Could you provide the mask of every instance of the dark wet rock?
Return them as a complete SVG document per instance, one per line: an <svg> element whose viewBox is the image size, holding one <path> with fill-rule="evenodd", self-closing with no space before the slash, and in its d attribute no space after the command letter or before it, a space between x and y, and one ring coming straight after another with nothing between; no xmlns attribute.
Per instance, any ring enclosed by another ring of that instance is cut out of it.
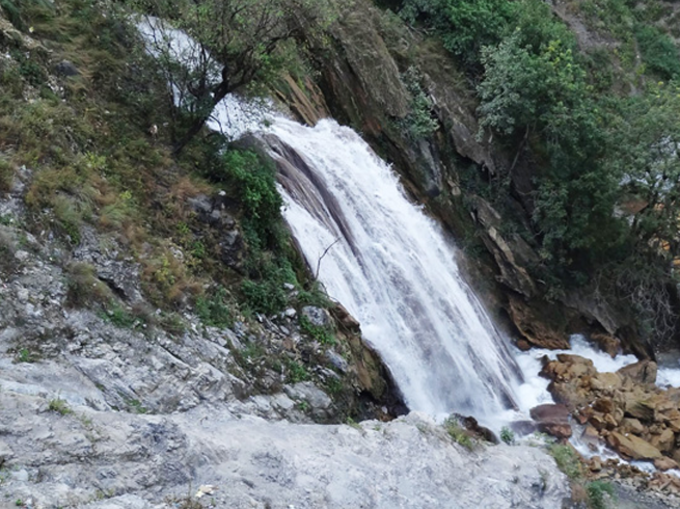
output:
<svg viewBox="0 0 680 509"><path fill-rule="evenodd" d="M63 60L55 66L55 72L59 75L65 77L71 77L80 75L80 71L78 69L71 61L67 60Z"/></svg>
<svg viewBox="0 0 680 509"><path fill-rule="evenodd" d="M460 416L459 418L461 423L465 429L472 433L476 436L487 442L495 444L501 443L496 435L490 429L479 424L475 418L471 416Z"/></svg>
<svg viewBox="0 0 680 509"><path fill-rule="evenodd" d="M570 411L565 405L559 404L544 404L531 409L530 414L532 418L538 423L538 429L543 432L547 433L560 439L567 439L571 437L572 433L572 429L569 420Z"/></svg>

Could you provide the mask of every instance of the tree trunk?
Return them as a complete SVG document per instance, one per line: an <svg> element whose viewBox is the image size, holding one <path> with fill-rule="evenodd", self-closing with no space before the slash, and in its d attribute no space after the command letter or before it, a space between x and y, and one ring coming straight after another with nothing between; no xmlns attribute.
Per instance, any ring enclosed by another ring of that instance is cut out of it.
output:
<svg viewBox="0 0 680 509"><path fill-rule="evenodd" d="M225 82L222 82L216 89L212 97L212 102L210 110L205 114L195 119L192 124L183 136L174 144L172 152L173 156L177 157L185 147L201 130L218 104L224 99L229 92L229 88Z"/></svg>

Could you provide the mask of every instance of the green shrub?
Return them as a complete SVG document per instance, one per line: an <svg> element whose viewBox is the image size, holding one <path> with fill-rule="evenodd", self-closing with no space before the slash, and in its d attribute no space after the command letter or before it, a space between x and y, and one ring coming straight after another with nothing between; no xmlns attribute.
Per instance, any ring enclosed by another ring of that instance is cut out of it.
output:
<svg viewBox="0 0 680 509"><path fill-rule="evenodd" d="M516 2L505 0L405 0L401 15L411 21L422 19L427 24L437 29L447 49L462 59L464 63L474 67L478 64L481 47L497 44L508 29L516 15Z"/></svg>
<svg viewBox="0 0 680 509"><path fill-rule="evenodd" d="M287 365L288 369L288 374L287 379L289 383L296 383L310 380L310 375L306 368L300 362L290 360Z"/></svg>
<svg viewBox="0 0 680 509"><path fill-rule="evenodd" d="M301 330L320 343L330 345L334 345L336 341L332 330L328 327L314 325L306 316L300 316L299 321Z"/></svg>
<svg viewBox="0 0 680 509"><path fill-rule="evenodd" d="M181 316L176 313L171 312L169 313L161 313L157 320L157 325L159 326L170 334L179 336L185 333L186 329L186 325L184 321Z"/></svg>
<svg viewBox="0 0 680 509"><path fill-rule="evenodd" d="M21 363L33 363L38 361L40 357L38 353L32 351L27 348L22 348L16 353L15 357L14 362Z"/></svg>
<svg viewBox="0 0 680 509"><path fill-rule="evenodd" d="M432 111L433 105L432 101L425 92L420 84L422 77L415 67L409 67L406 72L402 75L402 80L406 86L411 95L410 111L406 118L402 120L402 125L404 129L413 140L419 140L432 134L438 128L438 122L432 115Z"/></svg>
<svg viewBox="0 0 680 509"><path fill-rule="evenodd" d="M32 18L53 10L54 8L49 0L0 0L0 6L11 23L19 30L26 31Z"/></svg>
<svg viewBox="0 0 680 509"><path fill-rule="evenodd" d="M19 51L14 51L11 55L14 60L19 64L18 70L20 75L31 85L35 87L39 87L47 81L47 76L42 66L36 61L37 57L36 55L32 53L26 54Z"/></svg>
<svg viewBox="0 0 680 509"><path fill-rule="evenodd" d="M635 33L644 62L651 71L657 74L662 78L668 80L680 76L680 53L677 47L671 38L656 27L648 26L638 26Z"/></svg>
<svg viewBox="0 0 680 509"><path fill-rule="evenodd" d="M515 436L512 430L507 427L503 427L501 430L500 435L501 440L505 443L509 445L513 444L515 440Z"/></svg>
<svg viewBox="0 0 680 509"><path fill-rule="evenodd" d="M213 169L209 177L218 182L225 182L233 185L242 206L244 214L260 241L263 248L273 247L276 243L277 237L277 224L281 219L281 212L282 200L276 188L275 171L272 162L251 151L235 149L228 149L223 156L221 164L218 169Z"/></svg>
<svg viewBox="0 0 680 509"><path fill-rule="evenodd" d="M69 407L67 402L64 400L59 398L55 398L50 400L48 406L49 411L52 411L60 414L63 416L73 413L73 410Z"/></svg>
<svg viewBox="0 0 680 509"><path fill-rule="evenodd" d="M457 443L469 450L473 449L475 445L474 441L464 428L460 424L456 418L452 416L446 419L444 426L450 437Z"/></svg>
<svg viewBox="0 0 680 509"><path fill-rule="evenodd" d="M332 303L325 292L317 281L313 281L309 289L308 290L300 289L296 297L297 302L302 306L309 305L317 307L328 308L332 305Z"/></svg>
<svg viewBox="0 0 680 509"><path fill-rule="evenodd" d="M99 313L99 316L110 323L119 328L131 328L138 322L138 318L132 313L128 311L116 302L112 301L108 305L106 309Z"/></svg>
<svg viewBox="0 0 680 509"><path fill-rule="evenodd" d="M553 444L548 447L548 451L555 460L558 467L570 480L579 480L583 475L582 465L577 452L569 445L557 444Z"/></svg>
<svg viewBox="0 0 680 509"><path fill-rule="evenodd" d="M17 29L22 30L25 28L23 21L21 17L21 10L18 4L27 0L0 0L0 6L9 20Z"/></svg>
<svg viewBox="0 0 680 509"><path fill-rule="evenodd" d="M611 500L615 501L615 494L614 487L611 483L604 481L594 481L586 484L585 488L588 496L590 509L607 509L608 505L606 502L607 498Z"/></svg>
<svg viewBox="0 0 680 509"><path fill-rule="evenodd" d="M195 306L197 314L201 320L206 325L221 328L226 328L233 325L233 317L227 299L228 296L226 291L222 286L208 294L199 296L196 300Z"/></svg>
<svg viewBox="0 0 680 509"><path fill-rule="evenodd" d="M287 302L287 297L282 285L283 281L278 278L273 278L260 281L247 280L242 283L241 290L247 304L253 311L271 315L283 309Z"/></svg>

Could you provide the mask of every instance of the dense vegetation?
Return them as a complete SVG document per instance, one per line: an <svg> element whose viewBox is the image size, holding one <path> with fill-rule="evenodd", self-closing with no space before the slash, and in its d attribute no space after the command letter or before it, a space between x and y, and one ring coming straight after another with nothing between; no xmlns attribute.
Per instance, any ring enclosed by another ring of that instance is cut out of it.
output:
<svg viewBox="0 0 680 509"><path fill-rule="evenodd" d="M680 125L680 52L660 20L673 14L672 7L656 1L601 0L573 3L567 6L588 23L591 30L616 41L608 51L594 44L582 43L542 0L404 0L400 6L402 16L411 23L432 29L463 66L472 85L476 88L483 136L491 134L516 158L529 157L534 178L532 194L520 198L532 220L530 230L512 222L512 214L505 214L509 228L515 228L539 250L542 262L533 268L534 275L547 284L548 296L558 296L566 289L588 285L627 301L646 331L660 342L676 335L675 271L671 270L678 251L678 194ZM503 175L487 185L504 189L494 194L496 205L502 209L503 197L516 192L509 175Z"/></svg>

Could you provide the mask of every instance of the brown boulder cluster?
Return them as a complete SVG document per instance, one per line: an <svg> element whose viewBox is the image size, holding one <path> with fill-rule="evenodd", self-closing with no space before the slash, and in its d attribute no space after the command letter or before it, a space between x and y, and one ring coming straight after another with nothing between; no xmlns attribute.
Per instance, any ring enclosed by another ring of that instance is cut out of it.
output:
<svg viewBox="0 0 680 509"><path fill-rule="evenodd" d="M625 459L653 461L656 468L663 471L679 467L680 459L680 388L661 389L656 386L657 365L653 361L645 360L625 367L614 373L598 373L591 360L575 355L559 354L556 360L545 359L541 375L551 380L549 389L558 404L549 406L561 408L552 412L560 417L559 421L564 422L564 412L571 412L574 419L585 427L582 440L593 444L602 439ZM559 438L567 438L571 435L562 426L556 428L557 433L551 433ZM537 413L535 408L531 417L545 416L547 409ZM550 426L545 426L545 431L550 433Z"/></svg>

